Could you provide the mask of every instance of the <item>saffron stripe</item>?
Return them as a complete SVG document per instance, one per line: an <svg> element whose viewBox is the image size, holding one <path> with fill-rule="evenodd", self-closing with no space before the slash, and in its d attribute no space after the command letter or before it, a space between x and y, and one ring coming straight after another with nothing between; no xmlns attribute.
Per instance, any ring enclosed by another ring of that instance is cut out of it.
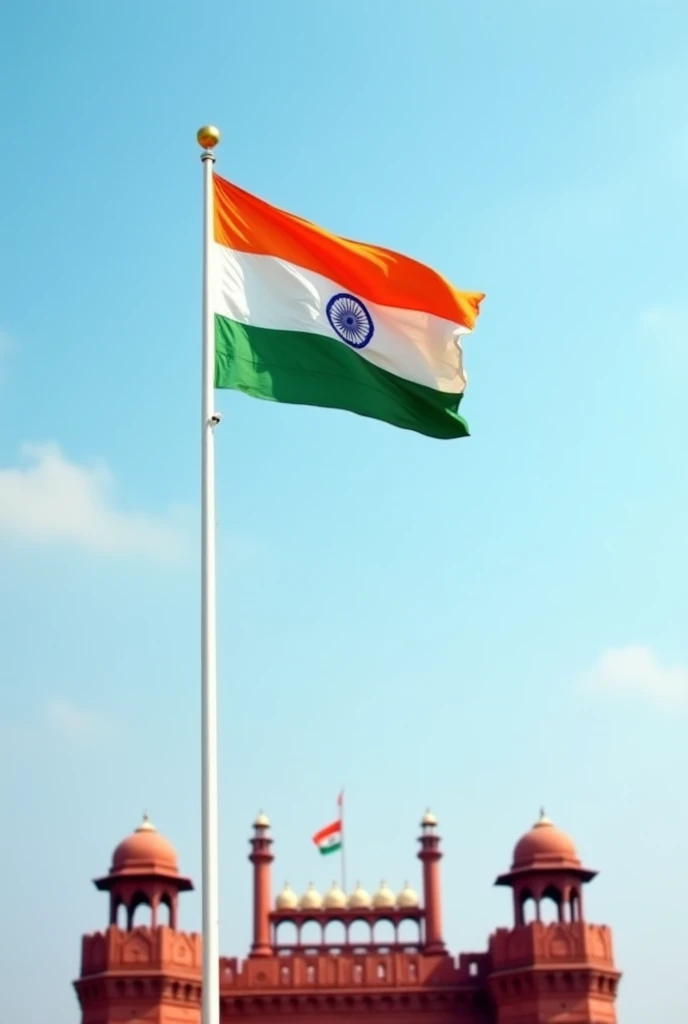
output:
<svg viewBox="0 0 688 1024"><path fill-rule="evenodd" d="M483 293L458 291L439 273L409 257L377 246L345 239L301 218L272 206L214 174L214 236L217 243L228 248L243 252L276 257L340 283L342 287L382 305L424 312L472 329L477 318Z"/></svg>
<svg viewBox="0 0 688 1024"><path fill-rule="evenodd" d="M337 834L341 832L341 821L337 820L317 832L313 837L313 841L318 844L329 837Z"/></svg>

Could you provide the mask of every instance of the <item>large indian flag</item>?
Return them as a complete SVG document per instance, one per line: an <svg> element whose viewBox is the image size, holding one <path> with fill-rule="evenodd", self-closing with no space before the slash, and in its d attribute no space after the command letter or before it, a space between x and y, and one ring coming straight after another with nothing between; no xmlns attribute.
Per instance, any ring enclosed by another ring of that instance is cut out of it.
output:
<svg viewBox="0 0 688 1024"><path fill-rule="evenodd" d="M323 855L335 852L341 849L343 841L343 829L341 819L333 822L319 831L313 836L313 840L319 851Z"/></svg>
<svg viewBox="0 0 688 1024"><path fill-rule="evenodd" d="M215 386L235 389L256 397L290 403L344 409L441 439L467 436L468 429L458 410L466 384L460 340L476 323L482 294L458 291L438 273L409 258L375 246L347 240L262 201L214 175L214 237L210 260L210 297L215 320L216 359Z"/></svg>

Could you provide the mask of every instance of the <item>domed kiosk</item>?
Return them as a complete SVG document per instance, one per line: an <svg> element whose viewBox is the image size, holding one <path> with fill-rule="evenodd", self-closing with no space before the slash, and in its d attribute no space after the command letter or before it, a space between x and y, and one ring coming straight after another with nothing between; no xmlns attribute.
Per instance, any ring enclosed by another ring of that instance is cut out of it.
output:
<svg viewBox="0 0 688 1024"><path fill-rule="evenodd" d="M129 835L118 844L113 853L108 875L95 880L96 888L110 893L110 924L116 924L120 907L124 907L126 912L126 928L129 932L134 924L134 916L138 907L144 905L150 908L150 926L157 927L160 909L167 907L169 926L175 930L178 913L178 893L194 889L191 880L179 874L177 853L171 843L159 833L146 813L140 825Z"/></svg>
<svg viewBox="0 0 688 1024"><path fill-rule="evenodd" d="M592 880L598 873L583 866L573 841L567 834L557 828L542 809L539 819L517 842L513 850L511 870L497 877L496 884L512 888L514 895L515 919L520 926L525 923L525 905L533 901L536 919L540 921L542 902L549 899L556 905L558 919L575 921L582 917L582 885Z"/></svg>

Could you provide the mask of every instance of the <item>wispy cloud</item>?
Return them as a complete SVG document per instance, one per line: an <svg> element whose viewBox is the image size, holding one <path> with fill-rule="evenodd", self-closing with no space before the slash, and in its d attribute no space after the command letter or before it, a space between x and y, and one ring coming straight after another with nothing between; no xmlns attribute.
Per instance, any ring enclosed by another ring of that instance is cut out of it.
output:
<svg viewBox="0 0 688 1024"><path fill-rule="evenodd" d="M53 740L76 749L100 746L117 734L116 724L105 715L96 711L81 707L61 697L52 697L35 705L22 716L13 716L5 713L0 716L0 760L6 757L10 760L19 756L31 756L36 749L44 749L47 742Z"/></svg>
<svg viewBox="0 0 688 1024"><path fill-rule="evenodd" d="M583 685L590 690L611 692L621 696L634 697L670 705L688 705L688 667L662 664L651 648L640 645L606 649L591 669L582 678Z"/></svg>
<svg viewBox="0 0 688 1024"><path fill-rule="evenodd" d="M67 740L82 743L91 743L101 740L111 733L111 728L102 716L93 711L78 707L63 699L53 699L48 701L44 708L44 718L51 730Z"/></svg>
<svg viewBox="0 0 688 1024"><path fill-rule="evenodd" d="M157 516L117 508L114 500L115 480L107 466L101 462L81 466L67 460L56 443L22 445L20 465L15 468L0 468L0 533L31 543L66 543L104 556L137 555L163 561L177 560L185 549L185 535L174 511Z"/></svg>

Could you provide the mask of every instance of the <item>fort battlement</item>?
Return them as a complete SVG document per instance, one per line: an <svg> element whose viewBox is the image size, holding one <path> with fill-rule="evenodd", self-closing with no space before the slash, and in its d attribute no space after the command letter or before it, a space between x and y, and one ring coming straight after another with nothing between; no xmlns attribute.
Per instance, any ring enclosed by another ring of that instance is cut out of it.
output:
<svg viewBox="0 0 688 1024"><path fill-rule="evenodd" d="M300 896L287 885L274 897L271 874L273 856L269 822L262 813L255 821L249 856L253 871L253 932L249 956L219 958L221 1024L237 1019L271 1024L308 1018L309 1024L328 1024L334 1014L344 1024L379 1018L385 1024L560 1024L616 1024L615 999L620 974L614 966L611 929L585 920L582 889L596 874L583 866L570 839L543 816L516 845L510 870L495 880L512 891L514 926L495 930L485 951L453 955L446 949L443 930L440 870L442 855L435 816L429 812L422 818L418 855L423 873L420 894L407 884L395 893L383 882L371 896L360 884L347 895L337 882L323 895L310 884ZM151 1024L201 1024L202 936L178 929L178 899L193 883L178 872L176 852L147 820L115 849L109 873L95 882L110 897L110 927L83 937L80 976L75 984L82 1011L82 1024L119 1024L139 1020Z"/></svg>

